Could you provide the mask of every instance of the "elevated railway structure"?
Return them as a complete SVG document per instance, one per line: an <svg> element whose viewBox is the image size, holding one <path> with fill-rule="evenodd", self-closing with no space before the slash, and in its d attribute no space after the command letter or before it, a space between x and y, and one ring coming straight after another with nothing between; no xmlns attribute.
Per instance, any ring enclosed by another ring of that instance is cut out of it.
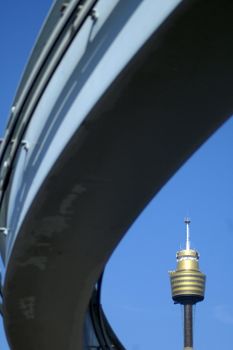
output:
<svg viewBox="0 0 233 350"><path fill-rule="evenodd" d="M231 116L233 111L232 89L233 83L232 13L233 7L232 1L220 0L165 1L143 0L85 0L59 1L54 2L29 61L17 93L1 147L0 160L0 241L1 253L6 265L6 274L3 289L3 304L4 324L11 350L50 350L105 349L122 347L105 319L99 304L97 283L111 254L128 229L143 209L167 181L219 126Z"/></svg>

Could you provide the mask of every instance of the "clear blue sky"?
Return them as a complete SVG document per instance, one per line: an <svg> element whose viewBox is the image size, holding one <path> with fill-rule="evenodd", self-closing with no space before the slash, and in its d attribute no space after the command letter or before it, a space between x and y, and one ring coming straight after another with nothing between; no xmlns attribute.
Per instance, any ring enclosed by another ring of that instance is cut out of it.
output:
<svg viewBox="0 0 233 350"><path fill-rule="evenodd" d="M197 305L195 317L195 348L199 350L228 348L232 341L233 317L233 284L231 274L233 238L233 163L233 155L231 151L233 147L233 120L229 120L181 169L160 192L134 224L114 254L106 271L103 289L103 304L109 319L128 350L165 349L182 349L182 318L180 306L173 305L171 298L168 271L175 268L175 252L184 244L185 232L183 219L187 214L191 216L191 236L192 246L198 249L201 255L200 264L201 270L207 274L206 301ZM7 116L22 72L38 32L52 2L51 0L36 1L22 0L1 3L0 21L1 37L0 133L2 136ZM8 350L3 331L0 326L0 350Z"/></svg>

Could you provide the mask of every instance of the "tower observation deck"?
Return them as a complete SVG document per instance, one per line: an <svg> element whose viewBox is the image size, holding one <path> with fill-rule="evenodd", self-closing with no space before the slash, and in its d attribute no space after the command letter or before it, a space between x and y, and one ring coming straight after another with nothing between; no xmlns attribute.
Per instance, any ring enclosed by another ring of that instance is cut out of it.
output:
<svg viewBox="0 0 233 350"><path fill-rule="evenodd" d="M195 249L191 249L190 242L190 219L186 217L185 221L186 227L186 246L184 250L178 251L176 255L177 261L177 267L175 271L169 272L171 285L172 295L175 304L180 304L184 306L184 350L193 350L193 317L192 313L193 305L203 300L204 298L205 285L205 281L206 277L199 269L199 254Z"/></svg>

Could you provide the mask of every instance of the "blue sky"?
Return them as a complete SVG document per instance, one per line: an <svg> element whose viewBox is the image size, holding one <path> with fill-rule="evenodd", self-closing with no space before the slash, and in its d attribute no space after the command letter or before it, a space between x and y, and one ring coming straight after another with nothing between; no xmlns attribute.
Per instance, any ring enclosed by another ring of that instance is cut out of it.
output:
<svg viewBox="0 0 233 350"><path fill-rule="evenodd" d="M197 305L195 315L195 347L199 350L210 348L214 350L229 346L232 337L233 321L233 304L232 300L233 286L231 275L233 239L233 184L231 180L233 176L233 156L231 150L233 146L233 120L231 119L213 136L201 148L177 173L160 192L136 221L113 255L106 270L102 296L104 308L114 328L128 350L167 349L182 349L182 317L180 305L173 305L171 298L168 271L175 268L175 252L184 245L185 231L183 220L186 215L191 215L191 245L200 251L200 268L207 276L206 300ZM52 2L51 0L35 1L23 0L2 2L0 15L1 51L0 120L0 135L3 135L4 126L14 97L19 80L38 32ZM0 326L0 350L8 350L3 330Z"/></svg>

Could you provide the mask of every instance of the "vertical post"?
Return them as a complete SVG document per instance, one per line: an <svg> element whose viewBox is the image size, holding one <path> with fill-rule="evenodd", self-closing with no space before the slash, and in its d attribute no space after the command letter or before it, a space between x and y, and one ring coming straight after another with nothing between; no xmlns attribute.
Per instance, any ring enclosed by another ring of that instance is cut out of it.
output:
<svg viewBox="0 0 233 350"><path fill-rule="evenodd" d="M184 304L184 349L187 350L192 350L193 348L193 323L192 308L192 304Z"/></svg>
<svg viewBox="0 0 233 350"><path fill-rule="evenodd" d="M191 219L187 218L185 219L186 229L186 250L190 250L190 230L189 226L191 221L189 220Z"/></svg>

